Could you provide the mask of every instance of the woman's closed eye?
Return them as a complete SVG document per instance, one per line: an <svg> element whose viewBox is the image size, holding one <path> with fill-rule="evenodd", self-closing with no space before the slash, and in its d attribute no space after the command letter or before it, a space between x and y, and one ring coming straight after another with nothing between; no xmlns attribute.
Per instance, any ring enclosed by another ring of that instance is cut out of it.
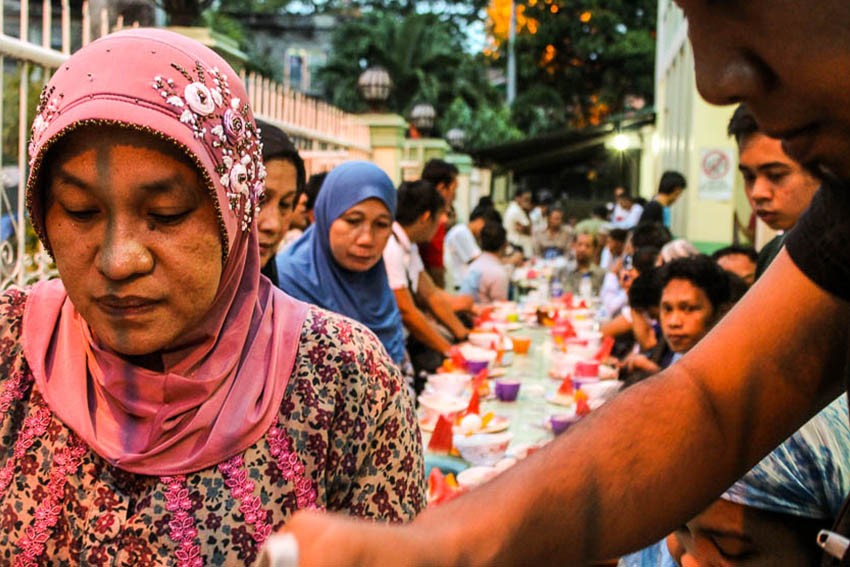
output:
<svg viewBox="0 0 850 567"><path fill-rule="evenodd" d="M189 216L193 209L187 209L174 212L153 212L149 213L150 218L158 224L168 226L177 225Z"/></svg>

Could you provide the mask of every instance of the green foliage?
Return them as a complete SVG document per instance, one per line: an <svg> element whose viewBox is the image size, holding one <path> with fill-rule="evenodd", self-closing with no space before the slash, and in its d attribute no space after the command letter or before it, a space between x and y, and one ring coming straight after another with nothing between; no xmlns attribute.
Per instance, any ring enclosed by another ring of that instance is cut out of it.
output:
<svg viewBox="0 0 850 567"><path fill-rule="evenodd" d="M621 112L625 94L640 94L651 105L654 82L656 0L519 0L524 6L524 16L536 20L536 33L523 33L518 36L516 43L518 78L518 97L514 107L516 122L529 133L565 126L568 122L575 125L593 124L606 114Z"/></svg>
<svg viewBox="0 0 850 567"><path fill-rule="evenodd" d="M473 110L461 97L457 97L447 109L439 120L440 130L445 133L452 128L461 128L465 134L465 148L479 148L496 145L523 138L523 132L512 124L510 109L505 105L482 105Z"/></svg>
<svg viewBox="0 0 850 567"><path fill-rule="evenodd" d="M434 14L410 14L401 16L380 12L374 12L346 21L335 31L329 61L318 73L319 80L324 86L324 95L331 103L349 111L358 112L366 109L356 90L357 79L364 69L373 65L384 66L391 76L394 86L387 104L388 110L407 116L414 105L420 102L428 102L435 106L438 116L444 116L457 97L473 111L495 104L500 105L501 94L488 83L482 59L465 53L463 49L464 34L455 23ZM438 131L457 126L440 120Z"/></svg>

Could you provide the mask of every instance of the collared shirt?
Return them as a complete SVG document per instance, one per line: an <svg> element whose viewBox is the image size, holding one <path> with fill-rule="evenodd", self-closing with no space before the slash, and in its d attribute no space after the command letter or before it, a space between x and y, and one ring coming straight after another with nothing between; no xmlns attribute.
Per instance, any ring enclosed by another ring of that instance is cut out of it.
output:
<svg viewBox="0 0 850 567"><path fill-rule="evenodd" d="M424 269L417 245L411 242L403 228L398 222L393 222L392 235L389 239L383 253L383 257L387 273L390 289L395 290L409 288L413 294L418 290L419 276Z"/></svg>

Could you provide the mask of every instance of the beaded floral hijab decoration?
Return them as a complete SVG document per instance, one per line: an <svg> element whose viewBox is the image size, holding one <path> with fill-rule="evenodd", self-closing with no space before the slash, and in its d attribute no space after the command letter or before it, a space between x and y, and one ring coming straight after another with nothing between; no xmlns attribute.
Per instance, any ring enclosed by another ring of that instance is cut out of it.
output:
<svg viewBox="0 0 850 567"><path fill-rule="evenodd" d="M277 417L295 357L307 306L290 298L261 278L255 219L265 176L261 144L245 89L236 74L220 56L192 40L165 30L142 29L118 32L87 45L59 67L42 93L29 144L30 174L27 185L27 204L36 233L49 251L50 245L44 223L42 163L58 140L78 127L117 126L138 130L171 141L193 161L210 192L218 214L223 253L223 270L216 297L202 325L161 355L165 371L158 373L136 366L98 344L87 325L71 303L60 280L36 284L29 295L23 326L24 353L39 389L52 411L97 453L125 471L147 474L181 474L212 466L246 449L262 436Z"/></svg>

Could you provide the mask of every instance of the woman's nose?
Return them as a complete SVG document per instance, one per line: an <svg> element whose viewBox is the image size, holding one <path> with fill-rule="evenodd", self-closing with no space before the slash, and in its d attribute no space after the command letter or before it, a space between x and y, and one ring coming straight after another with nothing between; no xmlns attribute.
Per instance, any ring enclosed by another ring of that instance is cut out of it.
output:
<svg viewBox="0 0 850 567"><path fill-rule="evenodd" d="M99 271L110 280L121 281L137 275L148 273L153 269L154 261L152 254L140 237L140 232L128 226L112 226L107 230L102 243L96 260Z"/></svg>

